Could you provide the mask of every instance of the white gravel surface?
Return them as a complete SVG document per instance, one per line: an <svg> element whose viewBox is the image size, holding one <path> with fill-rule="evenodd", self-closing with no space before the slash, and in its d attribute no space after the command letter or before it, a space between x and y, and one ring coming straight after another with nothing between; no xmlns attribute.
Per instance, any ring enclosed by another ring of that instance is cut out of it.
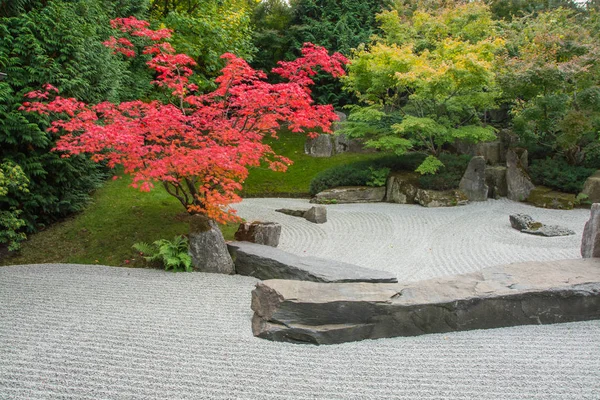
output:
<svg viewBox="0 0 600 400"><path fill-rule="evenodd" d="M276 343L253 338L250 327L250 292L257 280L247 277L204 274L175 274L162 271L74 265L31 265L0 268L0 399L589 399L600 400L600 321L540 326L529 326L358 342L332 346L317 346ZM294 253L315 255L394 272L403 281L474 271L488 266L530 260L578 258L582 228L590 213L586 210L562 211L538 209L504 200L475 204L457 208L433 209L394 204L328 205L328 223L321 225L274 212L275 207L309 207L306 201L283 199L250 199L237 206L241 217L282 222L281 248ZM522 211L542 222L572 228L578 235L559 238L529 237L510 228L508 214Z"/></svg>

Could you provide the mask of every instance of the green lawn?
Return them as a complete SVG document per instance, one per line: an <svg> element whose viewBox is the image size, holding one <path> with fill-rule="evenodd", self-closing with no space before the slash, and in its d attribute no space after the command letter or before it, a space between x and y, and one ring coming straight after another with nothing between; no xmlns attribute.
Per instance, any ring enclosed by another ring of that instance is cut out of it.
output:
<svg viewBox="0 0 600 400"><path fill-rule="evenodd" d="M0 259L0 265L60 262L90 264L144 266L145 262L130 247L138 241L151 242L162 238L171 239L175 236L187 233L186 214L181 204L159 187L148 193L141 192L128 186L130 182L129 176L114 181L109 179L93 196L93 201L84 211L29 237L28 241L23 243L21 255L6 259ZM350 162L381 157L377 154L343 154L330 158L314 158L304 154L305 137L301 134L283 133L279 140L269 141L275 151L295 161L286 173L278 173L265 168L253 168L245 185L244 196L249 197L267 196L294 197L308 196L309 183L313 176L323 169ZM232 239L237 225L221 226L226 239Z"/></svg>

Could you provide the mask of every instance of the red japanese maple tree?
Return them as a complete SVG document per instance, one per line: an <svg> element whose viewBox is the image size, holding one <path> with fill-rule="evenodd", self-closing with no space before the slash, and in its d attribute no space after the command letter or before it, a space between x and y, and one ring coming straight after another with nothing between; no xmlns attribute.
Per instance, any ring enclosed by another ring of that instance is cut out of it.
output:
<svg viewBox="0 0 600 400"><path fill-rule="evenodd" d="M324 48L307 43L302 50L302 57L290 62L282 62L272 71L287 79L286 83L267 83L265 73L253 69L243 60L232 54L222 55L227 63L217 81L217 90L207 94L198 94L196 85L189 83L195 61L185 54L177 54L167 40L171 34L169 29L150 30L148 22L131 17L112 21L112 27L120 33L103 44L128 57L136 57L135 47L130 37L142 37L149 42L142 52L153 57L146 63L155 73L154 84L165 89L170 97L170 102L152 101L132 101L114 104L108 102L92 105L58 95L58 89L46 84L44 90L28 93L27 97L37 100L23 103L23 110L56 116L48 131L63 134L57 142L55 150L64 152L64 157L87 152L95 162L106 161L109 167L123 165L125 173L133 175L133 186L148 192L157 181L192 214L200 213L220 222L236 220L235 211L229 209L227 205L241 200L237 192L248 175L248 168L266 162L272 170L284 171L292 161L275 153L263 140L267 136L276 137L278 130L284 125L294 132L305 132L311 136L316 128L329 133L331 124L337 118L331 105L315 105L311 98L312 77L320 69L338 77L344 74L343 66L348 60L338 53L330 56Z"/></svg>

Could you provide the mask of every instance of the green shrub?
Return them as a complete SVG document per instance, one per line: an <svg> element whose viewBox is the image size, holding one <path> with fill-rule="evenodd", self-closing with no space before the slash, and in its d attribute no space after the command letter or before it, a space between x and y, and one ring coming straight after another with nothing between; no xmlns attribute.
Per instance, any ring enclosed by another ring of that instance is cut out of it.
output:
<svg viewBox="0 0 600 400"><path fill-rule="evenodd" d="M547 158L543 160L533 160L529 168L529 172L533 182L538 185L543 185L562 192L578 194L582 189L586 179L595 172L595 168L587 168L583 166L575 166L568 164L564 159L555 159Z"/></svg>
<svg viewBox="0 0 600 400"><path fill-rule="evenodd" d="M152 245L142 242L134 244L133 248L141 253L147 261L160 261L164 266L165 270L173 269L173 272L183 271L192 272L192 261L191 257L188 253L188 239L183 236L177 236L171 241L164 239L156 240Z"/></svg>
<svg viewBox="0 0 600 400"><path fill-rule="evenodd" d="M384 186L390 171L413 171L422 163L426 156L421 153L408 153L400 156L392 155L375 160L364 161L338 166L322 171L314 177L310 184L309 191L311 195L315 195L321 191L335 187L344 186Z"/></svg>
<svg viewBox="0 0 600 400"><path fill-rule="evenodd" d="M433 175L429 174L423 175L419 177L419 184L421 188L432 190L448 190L457 188L471 158L471 156L467 155L442 154L438 158L444 165Z"/></svg>
<svg viewBox="0 0 600 400"><path fill-rule="evenodd" d="M366 183L367 186L377 187L381 187L386 185L387 179L391 169L386 167L380 168L369 167L370 178Z"/></svg>
<svg viewBox="0 0 600 400"><path fill-rule="evenodd" d="M309 191L312 196L324 190L341 186L358 186L365 185L371 176L371 172L368 169L361 165L355 164L348 164L334 167L323 171L316 175L311 182L309 187Z"/></svg>

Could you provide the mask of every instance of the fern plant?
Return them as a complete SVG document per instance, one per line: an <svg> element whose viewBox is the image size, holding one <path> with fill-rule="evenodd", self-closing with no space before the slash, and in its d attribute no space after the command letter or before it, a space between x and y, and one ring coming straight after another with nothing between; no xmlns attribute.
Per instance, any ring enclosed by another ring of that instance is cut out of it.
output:
<svg viewBox="0 0 600 400"><path fill-rule="evenodd" d="M135 243L132 247L141 253L147 261L160 261L164 266L165 270L173 270L173 272L185 271L192 272L192 259L188 252L188 239L183 236L176 236L172 241L165 239L158 240L150 244L143 242Z"/></svg>

